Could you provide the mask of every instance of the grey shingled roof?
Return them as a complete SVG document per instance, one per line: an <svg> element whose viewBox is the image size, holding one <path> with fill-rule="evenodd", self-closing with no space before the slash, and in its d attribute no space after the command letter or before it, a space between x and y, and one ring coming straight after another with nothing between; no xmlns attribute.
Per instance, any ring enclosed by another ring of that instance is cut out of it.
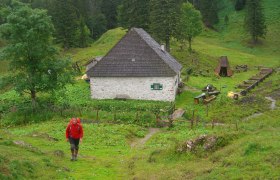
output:
<svg viewBox="0 0 280 180"><path fill-rule="evenodd" d="M174 76L179 73L182 67L168 52L161 50L160 46L147 32L142 29L138 28L132 28L107 54L107 55L100 60L96 65L87 71L87 75L90 77L170 77Z"/></svg>

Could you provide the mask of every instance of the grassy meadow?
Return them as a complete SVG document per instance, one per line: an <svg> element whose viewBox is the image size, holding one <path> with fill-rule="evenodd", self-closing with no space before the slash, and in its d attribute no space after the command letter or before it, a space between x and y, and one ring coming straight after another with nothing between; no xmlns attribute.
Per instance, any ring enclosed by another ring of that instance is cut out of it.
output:
<svg viewBox="0 0 280 180"><path fill-rule="evenodd" d="M279 70L280 64L280 25L279 21L280 1L276 0L263 1L264 5L268 30L266 38L254 47L250 42L250 38L243 28L244 11L234 12L231 0L223 0L225 8L220 12L220 21L215 31L207 29L198 37L194 39L193 45L194 53L190 54L185 46L182 50L178 41L173 40L171 44L171 53L184 67L182 73L182 79L188 88L175 99L176 108L184 108L186 112L183 117L174 122L174 126L161 128L144 143L140 141L155 128L155 109L160 108L166 112L161 112L161 117L166 118L170 103L143 101L94 101L90 99L89 85L78 77L73 85L69 85L63 90L50 95L46 94L39 94L39 100L42 105L42 109L36 113L29 110L29 96L19 96L13 88L6 84L3 79L9 72L6 61L0 62L0 162L0 179L175 179L280 179L280 173L280 74ZM105 33L102 37L87 48L77 48L68 50L61 53L72 58L73 62L78 62L82 65L96 56L103 56L125 35L126 29L116 28ZM70 154L69 145L65 140L65 129L69 120L74 115L90 121L83 123L85 134L84 140L80 146L80 155L78 162L70 162ZM245 97L235 101L227 97L228 91L239 92L236 86L259 72L256 66L272 67L278 70ZM247 64L249 68L247 72L235 73L232 77L220 78L214 75L214 70L218 63L219 56L228 56L232 70L237 65ZM188 140L197 138L202 135L219 137L219 141L215 145L214 149L207 151L201 147L196 151L191 152L179 150ZM208 84L213 84L222 93L208 107L202 104L195 105L193 98L201 93L201 89ZM270 109L271 101L267 100L268 95L277 101L275 110ZM191 121L193 112L197 121L191 130ZM185 77L188 68L192 68L193 72L189 78ZM225 14L229 16L229 23L225 26L224 19ZM54 103L54 108L48 105ZM96 110L99 110L98 118Z"/></svg>

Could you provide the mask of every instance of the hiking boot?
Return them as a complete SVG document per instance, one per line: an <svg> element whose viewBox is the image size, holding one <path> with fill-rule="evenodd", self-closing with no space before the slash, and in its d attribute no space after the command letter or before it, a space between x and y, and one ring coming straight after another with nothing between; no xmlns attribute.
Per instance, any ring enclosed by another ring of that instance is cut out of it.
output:
<svg viewBox="0 0 280 180"><path fill-rule="evenodd" d="M74 156L74 161L77 161L77 156Z"/></svg>
<svg viewBox="0 0 280 180"><path fill-rule="evenodd" d="M72 156L71 159L71 161L75 161L75 156Z"/></svg>

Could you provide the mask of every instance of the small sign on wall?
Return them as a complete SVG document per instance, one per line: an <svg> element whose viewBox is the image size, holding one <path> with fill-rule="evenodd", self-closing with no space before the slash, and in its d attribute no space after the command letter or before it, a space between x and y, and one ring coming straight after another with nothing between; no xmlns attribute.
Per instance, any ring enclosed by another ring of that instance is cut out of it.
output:
<svg viewBox="0 0 280 180"><path fill-rule="evenodd" d="M159 83L153 83L151 86L151 90L162 90L163 89L163 85Z"/></svg>

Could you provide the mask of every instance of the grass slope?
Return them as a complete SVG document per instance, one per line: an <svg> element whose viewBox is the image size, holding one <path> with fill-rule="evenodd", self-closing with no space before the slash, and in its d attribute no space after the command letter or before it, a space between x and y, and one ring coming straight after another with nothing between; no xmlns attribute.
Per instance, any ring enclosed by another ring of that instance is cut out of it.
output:
<svg viewBox="0 0 280 180"><path fill-rule="evenodd" d="M134 125L94 124L84 124L85 134L84 142L81 145L79 161L75 162L69 162L69 145L65 142L64 135L64 131L68 121L59 119L43 123L20 127L11 128L0 131L0 174L3 179L8 178L38 178L47 179L51 178L60 179L66 178L75 179L166 179L221 179L228 178L232 179L265 178L279 178L280 174L279 157L280 124L279 122L280 110L266 112L268 113L241 124L237 132L233 126L215 128L199 126L193 130L188 129L189 124L185 122L180 122L176 123L174 128L168 129L163 129L152 137L143 147L137 148L131 148L130 143L144 136L148 129ZM178 153L175 151L179 143L197 136L201 134L213 134L228 137L232 137L228 145L213 152L207 152L206 154ZM27 147L22 147L14 145L12 141L23 141L31 145Z"/></svg>
<svg viewBox="0 0 280 180"><path fill-rule="evenodd" d="M64 138L64 130L70 116L65 118L55 116L50 121L22 126L0 128L0 179L138 179L276 179L280 177L279 155L280 127L280 112L279 108L273 111L268 109L270 102L264 99L264 96L271 96L277 99L276 106L280 106L279 89L280 80L279 72L273 75L247 97L238 101L234 102L225 96L228 91L239 91L234 87L244 80L257 73L254 65L261 65L275 68L280 66L279 55L280 44L278 36L280 29L279 19L280 1L275 0L263 1L267 20L268 32L266 39L260 44L255 47L249 44L249 37L242 28L243 24L244 11L238 12L234 11L231 0L223 0L225 8L220 13L220 23L217 27L218 32L207 30L200 36L194 40L194 48L196 53L190 55L185 47L182 51L176 41L172 42L172 54L184 65L183 78L187 85L200 89L209 83L219 88L223 87L221 96L209 106L209 112L207 117L205 105L193 105L193 97L201 93L200 91L186 91L176 98L176 105L187 110L185 117L175 123L174 128L163 128L150 139L143 147L131 148L130 144L144 137L148 131L147 127L135 125L129 121L122 124L114 124L106 122L95 124L84 124L85 132L85 137L81 147L79 161L71 163L69 159L69 147ZM125 33L124 29L118 28L109 31L89 47L82 49L72 49L63 53L82 63L97 56L104 56ZM187 140L197 137L202 134L206 134L224 137L225 145L212 152L200 151L196 153L185 152L177 153L178 146ZM222 55L228 55L232 67L239 64L247 64L250 68L248 72L234 74L232 78L218 78L213 75L213 70L217 63L217 58ZM72 95L68 98L78 99L89 92L80 93L81 83L77 83L66 90ZM198 125L191 130L189 122L193 109L200 118ZM184 77L185 69L190 67L199 70L187 82ZM1 95L1 99L11 98L18 102L19 98L11 91ZM226 124L222 126L218 126L213 129L208 125L213 120ZM247 121L243 119L255 113L264 113ZM229 25L224 25L223 20L224 15L229 15ZM15 145L14 141L25 141L25 146ZM87 118L96 113L83 114ZM1 73L7 70L1 66ZM78 92L76 97L72 96ZM236 123L238 127L236 131Z"/></svg>
<svg viewBox="0 0 280 180"><path fill-rule="evenodd" d="M126 32L127 31L121 28L115 28L117 29L110 30L105 33L95 42L89 47L87 48L73 48L66 52L66 55L69 55L74 61L78 61L84 63L85 63L91 59L92 59L99 56L103 56L121 39L125 34Z"/></svg>

